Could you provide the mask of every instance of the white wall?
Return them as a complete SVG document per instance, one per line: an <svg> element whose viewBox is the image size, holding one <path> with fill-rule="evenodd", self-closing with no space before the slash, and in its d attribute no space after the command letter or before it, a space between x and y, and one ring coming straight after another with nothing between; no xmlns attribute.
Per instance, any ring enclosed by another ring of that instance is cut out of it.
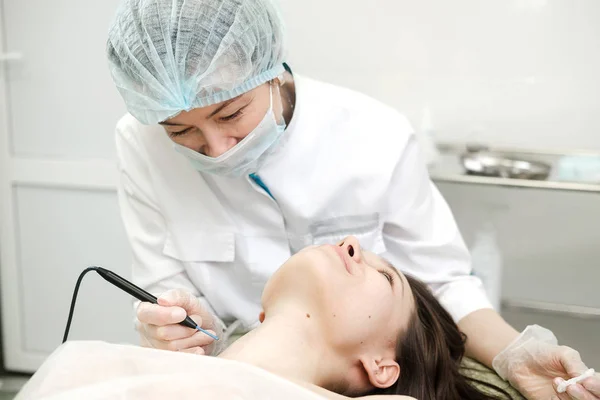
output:
<svg viewBox="0 0 600 400"><path fill-rule="evenodd" d="M600 47L600 0L334 0L281 0L290 38L290 64L300 73L363 91L401 110L419 127L421 108L427 104L431 107L440 139L459 140L475 139L497 144L537 148L583 148L600 149Z"/></svg>

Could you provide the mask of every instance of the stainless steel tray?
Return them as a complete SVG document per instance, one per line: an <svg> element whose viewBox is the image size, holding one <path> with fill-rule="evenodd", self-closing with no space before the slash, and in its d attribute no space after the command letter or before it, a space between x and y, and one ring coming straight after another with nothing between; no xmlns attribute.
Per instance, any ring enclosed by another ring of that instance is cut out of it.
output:
<svg viewBox="0 0 600 400"><path fill-rule="evenodd" d="M461 157L461 161L464 168L468 174L473 175L499 177L517 179L542 180L546 180L550 174L551 170L551 166L546 163L538 161L516 157L505 154L486 151L466 152Z"/></svg>

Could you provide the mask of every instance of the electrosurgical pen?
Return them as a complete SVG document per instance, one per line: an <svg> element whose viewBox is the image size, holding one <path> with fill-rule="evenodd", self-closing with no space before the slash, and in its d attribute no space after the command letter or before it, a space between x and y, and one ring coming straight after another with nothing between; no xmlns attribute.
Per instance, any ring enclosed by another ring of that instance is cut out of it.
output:
<svg viewBox="0 0 600 400"><path fill-rule="evenodd" d="M94 267L93 269L103 278L110 283L131 295L139 300L156 304L158 304L156 297L125 279L111 271L100 267ZM207 335L216 340L220 339L210 332L203 329L199 326L188 316L178 324L197 330Z"/></svg>

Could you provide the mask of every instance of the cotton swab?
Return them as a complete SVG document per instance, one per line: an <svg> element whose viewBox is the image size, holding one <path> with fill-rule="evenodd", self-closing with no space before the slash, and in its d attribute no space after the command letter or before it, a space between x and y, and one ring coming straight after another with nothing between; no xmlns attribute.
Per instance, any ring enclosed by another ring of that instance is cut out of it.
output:
<svg viewBox="0 0 600 400"><path fill-rule="evenodd" d="M589 369L579 376L568 380L563 382L558 385L557 390L558 393L562 393L566 392L567 388L572 385L577 383L585 379L594 375L595 374L595 370L593 369Z"/></svg>

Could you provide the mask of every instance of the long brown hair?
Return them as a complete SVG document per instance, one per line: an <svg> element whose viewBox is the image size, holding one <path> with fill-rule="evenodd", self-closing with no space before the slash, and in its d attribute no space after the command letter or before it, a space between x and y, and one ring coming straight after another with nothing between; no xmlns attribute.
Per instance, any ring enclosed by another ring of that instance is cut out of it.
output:
<svg viewBox="0 0 600 400"><path fill-rule="evenodd" d="M509 398L507 393L500 389L496 389L485 383L463 376L460 372L460 365L465 352L466 335L461 332L448 313L435 298L426 285L412 277L406 276L413 293L416 308L408 328L399 338L396 350L396 360L400 366L400 377L394 386L384 390L379 390L372 394L397 394L409 396L422 400L484 400ZM499 395L494 397L481 392L472 385L476 382L496 390Z"/></svg>

